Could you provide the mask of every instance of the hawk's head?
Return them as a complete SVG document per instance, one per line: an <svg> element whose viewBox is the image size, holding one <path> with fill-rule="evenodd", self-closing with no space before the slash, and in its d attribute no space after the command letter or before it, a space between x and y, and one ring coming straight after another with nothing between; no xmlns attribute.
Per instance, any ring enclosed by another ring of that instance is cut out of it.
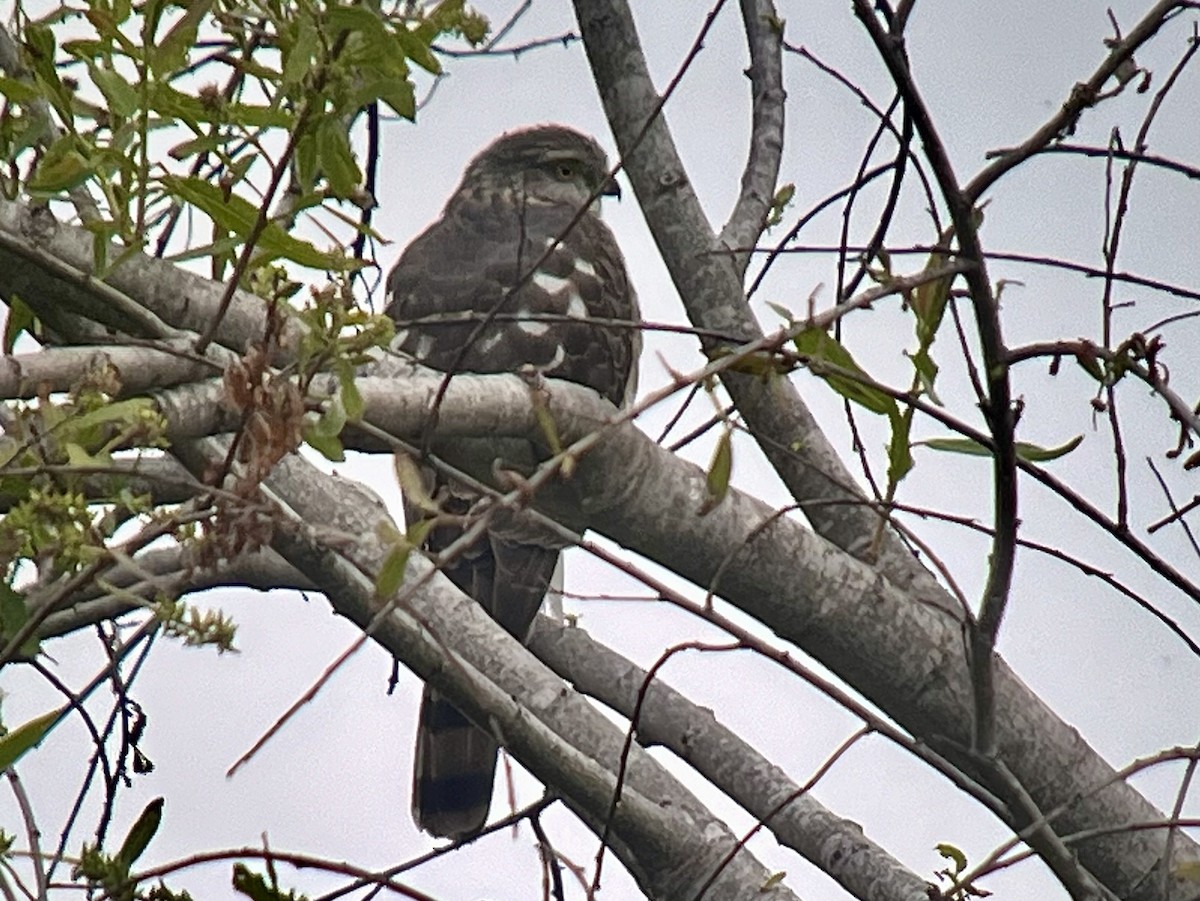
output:
<svg viewBox="0 0 1200 901"><path fill-rule="evenodd" d="M610 179L605 153L593 139L563 126L544 125L507 133L495 141L476 156L469 165L455 198L473 197L478 200L489 194L514 192L522 194L524 202L539 204L568 204L578 209L597 195L619 196L619 187Z"/></svg>

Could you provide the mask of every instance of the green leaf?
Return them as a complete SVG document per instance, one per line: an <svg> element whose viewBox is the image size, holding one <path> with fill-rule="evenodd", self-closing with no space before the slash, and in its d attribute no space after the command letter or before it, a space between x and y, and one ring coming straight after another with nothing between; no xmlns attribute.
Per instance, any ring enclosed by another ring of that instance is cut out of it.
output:
<svg viewBox="0 0 1200 901"><path fill-rule="evenodd" d="M1083 435L1077 435L1063 444L1056 447L1047 448L1027 442L1015 442L1015 449L1018 457L1028 462L1045 462L1055 460L1068 454L1080 445L1083 439ZM973 456L992 457L991 449L969 438L933 438L914 443L936 450Z"/></svg>
<svg viewBox="0 0 1200 901"><path fill-rule="evenodd" d="M220 227L245 239L252 233L259 210L243 198L231 194L227 197L219 187L199 177L183 177L168 175L161 180L169 192L202 211ZM321 252L311 244L291 236L276 223L270 222L263 230L256 246L271 257L281 257L311 268L322 269L346 268L344 262L338 255Z"/></svg>
<svg viewBox="0 0 1200 901"><path fill-rule="evenodd" d="M388 554L379 572L375 586L377 596L382 599L388 599L394 596L402 584L406 570L407 562L412 550L412 546L406 543L394 547Z"/></svg>
<svg viewBox="0 0 1200 901"><path fill-rule="evenodd" d="M67 442L64 446L67 456L68 464L76 467L87 468L111 463L111 454L95 455L91 454L79 445L73 442Z"/></svg>
<svg viewBox="0 0 1200 901"><path fill-rule="evenodd" d="M795 322L795 318L791 310L784 306L767 300L766 305L784 320L789 325Z"/></svg>
<svg viewBox="0 0 1200 901"><path fill-rule="evenodd" d="M932 345L943 319L949 295L950 288L955 276L950 275L922 284L913 292L912 307L916 315L917 323L916 333L921 347L926 348ZM935 268L946 264L947 258L944 254L931 254L927 268Z"/></svg>
<svg viewBox="0 0 1200 901"><path fill-rule="evenodd" d="M15 764L20 757L40 743L63 714L64 709L56 709L23 724L0 738L0 771L6 770Z"/></svg>
<svg viewBox="0 0 1200 901"><path fill-rule="evenodd" d="M732 429L726 428L718 439L706 476L706 487L708 495L697 513L702 516L714 509L727 496L732 472Z"/></svg>
<svg viewBox="0 0 1200 901"><path fill-rule="evenodd" d="M936 849L942 857L953 861L955 874L963 872L967 866L967 859L964 853L954 845L947 843L940 843L936 845Z"/></svg>
<svg viewBox="0 0 1200 901"><path fill-rule="evenodd" d="M251 871L243 864L237 862L234 866L232 884L235 891L249 898L253 901L304 901L304 895L299 895L293 890L285 891L278 888L273 867L268 864L268 871L271 877L270 883L260 875Z"/></svg>
<svg viewBox="0 0 1200 901"><path fill-rule="evenodd" d="M911 430L913 408L910 407L902 413L897 410L897 415L889 417L891 425L891 436L888 448L888 485L893 487L899 484L913 468L915 463L912 453Z"/></svg>
<svg viewBox="0 0 1200 901"><path fill-rule="evenodd" d="M102 40L75 40L63 42L63 50L85 61L111 56L111 42L117 42L125 54L137 61L144 59L146 49L136 44L117 27L127 18L130 11L130 4L126 1L124 10L118 10L115 6L112 16L94 0L85 13L87 20L91 23Z"/></svg>
<svg viewBox="0 0 1200 901"><path fill-rule="evenodd" d="M304 191L310 191L314 186L318 172L317 160L318 148L315 136L309 133L305 133L297 140L293 158L295 166L296 179Z"/></svg>
<svg viewBox="0 0 1200 901"><path fill-rule="evenodd" d="M352 421L360 420L365 407L364 401L355 381L353 370L347 368L339 372L340 394L342 404L347 420Z"/></svg>
<svg viewBox="0 0 1200 901"><path fill-rule="evenodd" d="M48 162L45 157L28 183L29 190L39 193L55 193L70 190L85 182L93 172L88 160L76 151L72 150Z"/></svg>
<svg viewBox="0 0 1200 901"><path fill-rule="evenodd" d="M52 144L40 161L37 168L28 185L31 191L48 194L69 190L83 183L94 173L93 163L78 151L76 138L68 134L62 136Z"/></svg>
<svg viewBox="0 0 1200 901"><path fill-rule="evenodd" d="M156 411L155 402L146 396L115 401L64 422L62 432L64 439L73 438L83 444L89 446L108 438L107 432L120 427L134 424L140 420L145 413Z"/></svg>
<svg viewBox="0 0 1200 901"><path fill-rule="evenodd" d="M0 638L6 644L8 638L15 636L26 623L29 615L24 596L3 582L0 582ZM19 655L28 658L35 656L40 649L40 640L34 634L19 648ZM12 448L5 448L0 457L6 461L12 457ZM25 491L19 493L24 496Z"/></svg>
<svg viewBox="0 0 1200 901"><path fill-rule="evenodd" d="M312 18L306 15L297 22L296 38L289 48L285 48L282 71L282 80L285 87L297 86L312 69L313 61L320 49L319 33Z"/></svg>
<svg viewBox="0 0 1200 901"><path fill-rule="evenodd" d="M534 396L533 411L540 430L546 441L551 453L555 455L561 454L564 450L556 423L548 405L542 397ZM572 466L570 462L564 460L564 466ZM569 476L569 472L563 472L564 476Z"/></svg>
<svg viewBox="0 0 1200 901"><path fill-rule="evenodd" d="M259 158L259 154L255 152L250 152L234 160L229 164L226 175L226 183L235 185L244 180L248 171Z"/></svg>
<svg viewBox="0 0 1200 901"><path fill-rule="evenodd" d="M27 104L42 96L41 92L33 85L5 76L0 76L0 93L15 103Z"/></svg>
<svg viewBox="0 0 1200 901"><path fill-rule="evenodd" d="M150 56L150 67L152 72L160 78L173 73L186 63L189 50L195 45L200 23L210 10L214 0L192 0L187 4L185 13L175 23L165 37L160 39L155 36L153 42L154 49Z"/></svg>
<svg viewBox="0 0 1200 901"><path fill-rule="evenodd" d="M1047 448L1026 442L1016 442L1015 447L1018 457L1028 462L1045 462L1057 459L1068 454L1080 445L1083 439L1083 435L1077 435L1060 446Z"/></svg>
<svg viewBox="0 0 1200 901"><path fill-rule="evenodd" d="M391 40L385 28L380 14L362 5L337 6L329 10L327 20L332 33L346 32L348 37L356 38L362 42L362 46L368 57L374 51L386 49Z"/></svg>
<svg viewBox="0 0 1200 901"><path fill-rule="evenodd" d="M210 152L225 143L225 138L219 134L205 134L180 142L168 150L168 155L174 160L183 160L200 153Z"/></svg>
<svg viewBox="0 0 1200 901"><path fill-rule="evenodd" d="M302 428L303 437L306 443L332 462L344 462L345 458L344 447L336 434L329 434L322 431L317 423L305 422Z"/></svg>
<svg viewBox="0 0 1200 901"><path fill-rule="evenodd" d="M22 300L18 296L12 295L7 302L9 310L3 337L3 348L6 355L12 354L16 341L22 333L33 333L36 322L36 317L32 309Z"/></svg>
<svg viewBox="0 0 1200 901"><path fill-rule="evenodd" d="M339 436L347 422L347 416L346 409L340 397L333 397L326 403L316 424L317 429L322 435Z"/></svg>
<svg viewBox="0 0 1200 901"><path fill-rule="evenodd" d="M399 35L399 42L403 49L406 56L423 69L433 75L441 74L442 67L439 61L433 54L428 44L423 41L420 36L411 31L401 31Z"/></svg>
<svg viewBox="0 0 1200 901"><path fill-rule="evenodd" d="M786 876L786 871L778 871L773 873L760 885L759 890L761 894L769 891L781 883Z"/></svg>
<svg viewBox="0 0 1200 901"><path fill-rule="evenodd" d="M206 104L197 97L179 91L164 82L157 82L150 85L149 108L165 117L180 120L198 132L200 123L221 124L232 122L252 128L289 127L294 119L288 112L273 107L225 102L218 104Z"/></svg>
<svg viewBox="0 0 1200 901"><path fill-rule="evenodd" d="M437 501L433 498L417 463L406 453L399 451L393 455L393 467L405 504L409 507L431 515L437 515L440 511Z"/></svg>
<svg viewBox="0 0 1200 901"><path fill-rule="evenodd" d="M384 600L392 598L403 583L408 560L413 550L422 546L435 524L435 519L422 519L409 526L405 534L400 534L390 527L380 529L379 536L382 540L391 542L393 546L380 569L375 585L377 597Z"/></svg>
<svg viewBox="0 0 1200 901"><path fill-rule="evenodd" d="M415 90L413 84L408 79L392 80L387 87L379 93L379 99L388 105L398 115L410 121L415 120L416 108Z"/></svg>
<svg viewBox="0 0 1200 901"><path fill-rule="evenodd" d="M770 229L781 222L786 209L793 199L795 192L795 185L791 183L786 183L779 188L773 198L771 206L768 211L765 225Z"/></svg>
<svg viewBox="0 0 1200 901"><path fill-rule="evenodd" d="M819 366L813 366L812 371L840 395L874 413L891 417L898 415L898 406L891 396L850 375L825 371ZM797 351L811 361L829 363L846 372L869 378L854 360L849 351L823 329L809 328L800 333L795 340Z"/></svg>
<svg viewBox="0 0 1200 901"><path fill-rule="evenodd" d="M727 367L731 371L754 376L766 381L772 376L786 374L793 370L795 366L782 357L770 351L765 350L742 354ZM710 354L710 358L715 359L731 355L727 349L723 348L714 354Z"/></svg>
<svg viewBox="0 0 1200 901"><path fill-rule="evenodd" d="M45 74L47 66L54 68L57 44L53 30L46 25L39 23L31 23L23 31L24 42L34 69L41 74Z"/></svg>
<svg viewBox="0 0 1200 901"><path fill-rule="evenodd" d="M161 796L148 803L127 835L117 855L117 859L122 865L126 873L143 853L160 826L164 801Z"/></svg>
<svg viewBox="0 0 1200 901"><path fill-rule="evenodd" d="M62 52L84 62L105 56L111 50L104 41L92 39L76 39L64 41L61 48Z"/></svg>
<svg viewBox="0 0 1200 901"><path fill-rule="evenodd" d="M919 441L914 443L935 450L972 456L992 457L992 450L969 438L934 438Z"/></svg>
<svg viewBox="0 0 1200 901"><path fill-rule="evenodd" d="M93 63L89 62L89 69L92 79L105 97L111 112L121 117L128 118L134 115L140 106L140 99L137 91L119 74L113 71L101 68Z"/></svg>
<svg viewBox="0 0 1200 901"><path fill-rule="evenodd" d="M362 180L362 176L349 144L348 136L340 121L333 117L326 117L319 125L316 132L319 164L336 198L349 198L356 190Z"/></svg>
<svg viewBox="0 0 1200 901"><path fill-rule="evenodd" d="M940 406L941 402L936 392L935 387L936 378L939 372L939 367L925 348L921 348L910 357L913 364L921 391L929 397L931 401Z"/></svg>

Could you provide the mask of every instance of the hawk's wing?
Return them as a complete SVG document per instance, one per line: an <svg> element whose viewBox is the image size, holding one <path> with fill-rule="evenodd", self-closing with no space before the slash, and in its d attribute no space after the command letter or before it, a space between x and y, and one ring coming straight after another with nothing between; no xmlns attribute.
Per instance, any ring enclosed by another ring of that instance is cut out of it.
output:
<svg viewBox="0 0 1200 901"><path fill-rule="evenodd" d="M637 303L620 252L609 229L590 210L567 232L575 211L564 206L460 200L407 248L388 280L388 314L398 322L397 346L427 365L445 371L489 373L513 372L530 363L547 375L588 385L617 405L633 397L640 344ZM414 778L413 811L418 825L436 835L458 837L478 831L487 818L498 746L491 735L475 727L449 703L427 687L422 703ZM445 567L446 574L515 637L524 640L550 583L563 542L517 513L496 512L485 540ZM478 498L465 487L435 477L432 493L446 512L467 515ZM438 526L429 538L429 550L440 551L461 534L460 528ZM410 523L420 512L405 505Z"/></svg>

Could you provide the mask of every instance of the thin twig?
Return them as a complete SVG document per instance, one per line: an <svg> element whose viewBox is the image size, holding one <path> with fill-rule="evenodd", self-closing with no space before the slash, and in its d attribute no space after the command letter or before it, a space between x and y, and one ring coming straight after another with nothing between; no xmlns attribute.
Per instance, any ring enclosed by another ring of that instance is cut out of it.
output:
<svg viewBox="0 0 1200 901"><path fill-rule="evenodd" d="M963 189L964 198L971 203L977 202L984 192L1002 176L1064 135L1070 132L1084 111L1105 97L1104 86L1163 25L1185 9L1196 8L1197 4L1188 0L1161 0L1153 6L1124 38L1111 43L1107 56L1086 82L1077 83L1058 111L1021 144L1000 156L978 173Z"/></svg>

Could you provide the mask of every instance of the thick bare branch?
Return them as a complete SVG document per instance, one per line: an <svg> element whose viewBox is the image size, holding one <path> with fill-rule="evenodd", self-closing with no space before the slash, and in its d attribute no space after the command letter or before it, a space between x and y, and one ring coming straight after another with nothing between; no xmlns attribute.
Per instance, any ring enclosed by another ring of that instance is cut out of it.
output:
<svg viewBox="0 0 1200 901"><path fill-rule="evenodd" d="M564 683L438 573L430 578L430 564L422 558L409 559L406 584L429 577L423 589L390 609L381 606L374 585L391 547L377 536L392 523L381 501L361 485L323 474L297 456L286 458L267 481L266 490L283 508L272 542L275 550L323 590L340 613L367 630L370 636L448 697L476 723L499 732L516 757L541 780L561 791L568 803L598 835L605 829L622 739L619 731L582 697L564 689ZM707 870L732 849L735 840L726 827L647 755L637 751L629 767L620 807L609 834L612 846L650 898L690 900ZM771 874L743 850L705 896L711 899L742 899L762 885ZM209 440L180 450L188 466L202 470L225 452ZM780 886L784 898L794 897Z"/></svg>
<svg viewBox="0 0 1200 901"><path fill-rule="evenodd" d="M147 551L133 559L137 569L125 567L118 569L106 582L114 590L106 593L96 584L74 598L60 611L47 616L38 632L39 639L59 637L129 613L151 603L161 596L176 598L215 587L240 587L265 591L282 588L312 591L316 587L270 549L260 549L210 567L201 566L195 549L176 546Z"/></svg>
<svg viewBox="0 0 1200 901"><path fill-rule="evenodd" d="M157 346L50 347L34 353L0 357L0 397L5 399L32 398L43 392L58 392L70 390L84 377L99 370L111 369L118 379L123 395L137 395L156 388L213 376L221 371L213 363L198 359L190 352L190 341L175 340Z"/></svg>
<svg viewBox="0 0 1200 901"><path fill-rule="evenodd" d="M659 104L628 4L619 0L575 0L576 13L600 95L629 176L652 233L693 324L751 341L762 333L746 302L739 267L713 232L687 176L664 117L653 117ZM729 373L722 380L766 456L818 532L849 553L866 557L874 551L879 518L864 501L861 491L790 382ZM893 582L950 611L955 607L894 533L887 530L874 561Z"/></svg>
<svg viewBox="0 0 1200 901"><path fill-rule="evenodd" d="M214 320L222 295L222 285L167 262L137 253L126 255L120 247L110 247L108 259L122 261L105 272L103 281L94 278L94 238L87 230L57 223L47 210L35 211L26 206L0 198L0 270L6 274L0 286L0 296L6 301L17 295L33 308L43 323L54 329L65 311L76 312L124 331L162 339L173 329L199 333ZM238 291L216 334L216 341L240 353L264 335L268 315L260 298ZM293 348L301 333L299 325L285 322L280 339L283 348ZM126 301L131 294L138 297L134 308ZM157 332L150 326L166 326Z"/></svg>
<svg viewBox="0 0 1200 901"><path fill-rule="evenodd" d="M861 826L838 816L819 803L784 772L715 718L657 678L642 695L636 735L641 744L666 746L738 802L768 828L782 844L792 848L834 878L857 899L885 897L915 901L928 898L925 880L905 867L864 835ZM529 649L578 688L629 718L633 716L647 673L611 649L595 641L583 629L562 626L541 618Z"/></svg>

